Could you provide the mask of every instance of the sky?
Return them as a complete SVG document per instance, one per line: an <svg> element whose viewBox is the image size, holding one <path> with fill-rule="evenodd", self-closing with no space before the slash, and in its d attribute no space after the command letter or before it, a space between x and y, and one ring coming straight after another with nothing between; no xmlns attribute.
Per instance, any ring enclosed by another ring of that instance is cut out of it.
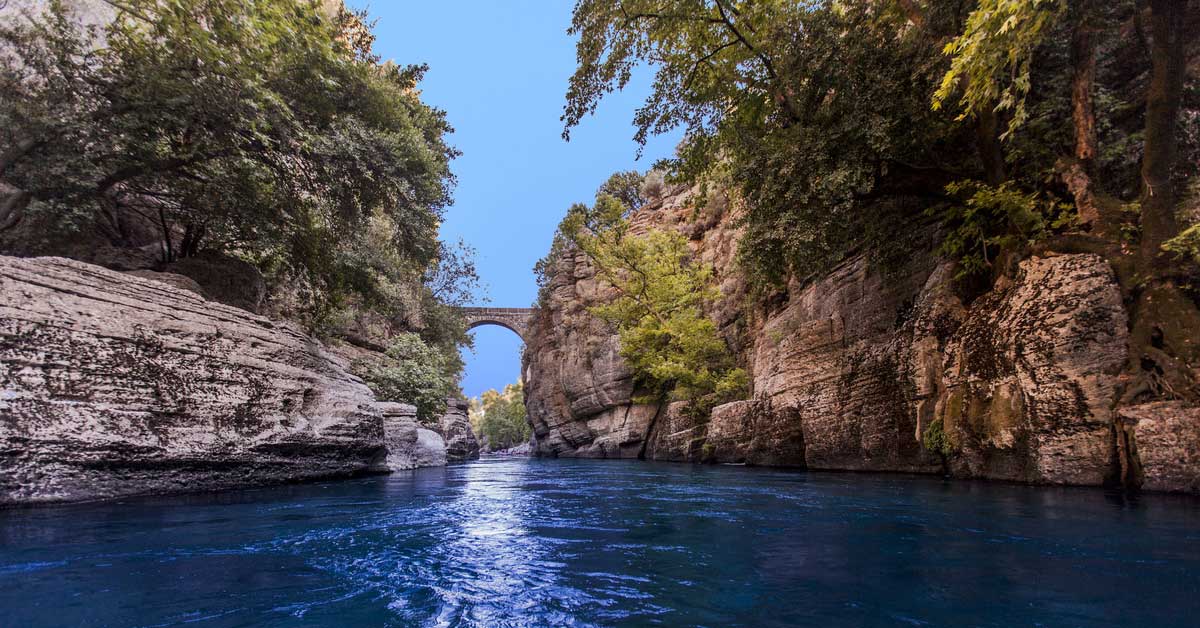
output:
<svg viewBox="0 0 1200 628"><path fill-rule="evenodd" d="M417 2L349 0L350 7L365 8L377 19L375 53L401 64L426 63L430 67L420 88L424 102L444 110L455 132L448 140L464 154L451 165L457 179L453 206L447 210L441 236L448 241L462 240L477 250L476 263L489 300L476 303L496 307L530 307L537 297L532 265L548 251L556 227L572 202L592 202L596 188L613 172L632 169L647 170L657 159L669 156L680 136L674 134L653 139L638 161L632 116L649 92L650 72L646 72L623 92L612 95L564 141L560 119L568 80L575 67L574 38L567 34L574 0L472 0ZM475 351L464 353L466 368L462 386L468 397L518 381L521 339L505 328L486 326L474 329Z"/></svg>

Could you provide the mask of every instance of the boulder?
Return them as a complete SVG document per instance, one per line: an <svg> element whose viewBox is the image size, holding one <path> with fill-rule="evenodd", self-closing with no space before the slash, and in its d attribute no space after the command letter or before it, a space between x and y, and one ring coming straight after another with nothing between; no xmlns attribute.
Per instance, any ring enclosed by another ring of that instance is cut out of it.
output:
<svg viewBox="0 0 1200 628"><path fill-rule="evenodd" d="M1112 478L1116 390L1127 353L1127 316L1111 265L1098 255L1076 254L1032 258L1022 261L1010 286L1002 285L975 301L943 352L944 384L935 409L956 452L951 467L959 475L1041 483L1100 485Z"/></svg>
<svg viewBox="0 0 1200 628"><path fill-rule="evenodd" d="M383 416L384 439L387 450L386 466L390 471L408 470L423 467L444 466L447 462L447 446L441 435L434 431L421 426L416 419L416 407L412 405L387 402L377 402L374 406Z"/></svg>
<svg viewBox="0 0 1200 628"><path fill-rule="evenodd" d="M1139 463L1144 489L1150 490L1200 493L1200 408L1188 407L1179 402L1155 402L1119 409L1119 416L1124 432L1132 434L1132 445Z"/></svg>

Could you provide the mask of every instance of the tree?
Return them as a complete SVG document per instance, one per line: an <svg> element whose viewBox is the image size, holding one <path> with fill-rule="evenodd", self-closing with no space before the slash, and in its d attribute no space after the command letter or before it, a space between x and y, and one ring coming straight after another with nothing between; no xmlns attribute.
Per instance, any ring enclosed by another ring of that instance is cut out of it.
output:
<svg viewBox="0 0 1200 628"><path fill-rule="evenodd" d="M926 106L941 63L937 49L909 33L907 17L894 3L862 0L761 2L658 0L584 0L576 5L572 31L579 35L577 69L570 82L564 114L565 134L595 107L605 94L625 86L638 66L646 63L655 69L654 91L636 114L637 140L678 127L686 129L678 157L661 165L674 179L693 183L708 180L739 190L746 201L746 229L741 248L743 261L759 283L782 286L789 275L806 276L839 261L849 251L866 244L895 242L895 225L911 225L912 214L889 207L865 211L881 198L903 194L938 197L945 183L974 174L958 130ZM921 23L945 23L948 11L938 9Z"/></svg>
<svg viewBox="0 0 1200 628"><path fill-rule="evenodd" d="M703 306L719 296L712 284L713 270L693 260L685 238L680 233L656 230L641 234L631 233L628 218L630 208L616 198L601 192L592 208L581 205L572 206L560 229L565 238L589 257L599 277L615 289L615 297L591 309L592 313L614 325L620 337L620 353L632 370L639 385L656 401L667 398L690 401L695 410L702 411L746 394L747 375L738 368L726 343L722 340L713 321L704 313Z"/></svg>
<svg viewBox="0 0 1200 628"><path fill-rule="evenodd" d="M1055 23L1065 10L1066 0L982 0L967 19L963 33L946 45L945 51L953 60L933 98L934 109L938 109L956 96L964 109L957 119L962 120L970 116L1002 112L1010 113L1007 136L1029 119L1025 101L1031 88L1031 67L1035 51L1050 34Z"/></svg>
<svg viewBox="0 0 1200 628"><path fill-rule="evenodd" d="M1193 0L981 0L967 4L937 0L791 0L753 3L730 0L583 0L577 6L572 30L579 35L578 68L570 83L564 117L568 132L606 93L624 86L640 63L655 68L654 91L635 117L639 139L680 126L687 131L677 158L664 164L674 179L693 182L716 178L741 192L744 218L740 257L754 284L776 288L817 275L852 252L866 251L874 262L902 259L922 229L921 214L939 217L951 256L971 264L981 289L1015 267L1011 264L1037 247L1101 253L1111 261L1130 306L1132 327L1126 400L1162 397L1200 399L1194 368L1200 364L1200 312L1196 307L1197 268L1163 254L1169 250L1190 261L1196 231L1181 231L1176 216L1182 192L1200 171L1198 78L1188 71L1200 56L1200 3ZM1075 212L1064 212L1057 198L1072 197Z"/></svg>
<svg viewBox="0 0 1200 628"><path fill-rule="evenodd" d="M1169 241L1180 234L1174 213L1179 197L1173 178L1178 151L1178 131L1182 94L1186 76L1186 46L1200 25L1200 3L1193 3L1190 18L1187 0L1150 0L1151 43L1151 75L1146 98L1145 137L1141 173L1143 184L1141 199L1141 239L1136 267L1140 284L1135 303L1131 337L1131 370L1141 375L1140 381L1125 391L1127 400L1148 393L1154 396L1183 397L1194 401L1200 398L1200 384L1194 372L1200 361L1200 310L1179 285L1180 281L1165 256Z"/></svg>
<svg viewBox="0 0 1200 628"><path fill-rule="evenodd" d="M522 382L506 385L503 391L489 390L471 401L471 417L473 430L483 441L486 451L495 451L510 448L528 442L531 435L531 427L527 421Z"/></svg>
<svg viewBox="0 0 1200 628"><path fill-rule="evenodd" d="M444 255L435 235L453 183L448 163L457 153L444 142L450 128L443 113L420 102L416 88L425 67L381 64L369 48L373 38L362 14L308 0L110 0L116 16L107 26L81 27L62 0L52 0L43 11L0 25L0 44L12 53L0 56L0 181L21 191L30 204L22 216L46 229L62 232L96 230L118 246L133 245L133 225L151 225L159 231L163 263L209 250L230 253L305 277L317 293L332 300L348 291L362 294L381 287L373 281L381 272L361 273L357 252L366 234L384 226L394 268L381 274L417 276Z"/></svg>
<svg viewBox="0 0 1200 628"><path fill-rule="evenodd" d="M1164 258L1180 231L1175 215L1179 197L1175 182L1179 139L1178 127L1185 83L1188 44L1200 22L1200 3L1183 0L1151 0L1144 17L1149 23L1149 81L1145 88L1144 125L1140 171L1140 237L1131 272L1118 273L1133 303L1129 370L1136 380L1123 392L1126 402L1147 395L1200 399L1200 384L1192 373L1200 358L1200 311L1179 284L1191 281L1186 270ZM1082 165L1077 169L1068 169L1065 178L1085 223L1099 223L1098 235L1112 237L1096 204L1105 191L1095 189L1090 177L1098 147L1094 106L1092 99L1096 68L1094 32L1100 25L1092 2L1074 2L1070 13L1066 0L984 0L969 14L965 32L945 48L954 59L934 102L937 107L954 92L955 83L967 78L968 87L960 92L965 114L998 99L998 108L1011 110L1010 135L1026 121L1025 98L1032 88L1031 65L1040 46L1051 36L1056 22L1065 15L1071 15L1072 78L1071 91L1076 157ZM1125 251L1108 248L1104 250L1118 270L1127 267ZM1132 19L1140 25L1143 9L1135 7Z"/></svg>
<svg viewBox="0 0 1200 628"><path fill-rule="evenodd" d="M411 333L401 333L392 339L382 359L355 363L355 371L364 378L379 400L410 403L416 406L418 420L428 425L438 421L446 409L448 398L457 393L458 368L450 363L442 351L425 343L418 335Z"/></svg>

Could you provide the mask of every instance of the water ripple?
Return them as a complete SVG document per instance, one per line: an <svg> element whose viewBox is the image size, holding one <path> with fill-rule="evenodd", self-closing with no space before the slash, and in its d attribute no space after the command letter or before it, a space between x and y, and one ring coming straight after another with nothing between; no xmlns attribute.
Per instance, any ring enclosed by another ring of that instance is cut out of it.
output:
<svg viewBox="0 0 1200 628"><path fill-rule="evenodd" d="M501 460L352 481L182 498L161 498L53 509L0 512L0 626L340 626L517 627L554 626L835 626L1186 625L1200 610L1200 535L1196 534L1197 500L1146 498L1131 507L1096 491L943 482L915 477L797 473L749 468L572 461Z"/></svg>

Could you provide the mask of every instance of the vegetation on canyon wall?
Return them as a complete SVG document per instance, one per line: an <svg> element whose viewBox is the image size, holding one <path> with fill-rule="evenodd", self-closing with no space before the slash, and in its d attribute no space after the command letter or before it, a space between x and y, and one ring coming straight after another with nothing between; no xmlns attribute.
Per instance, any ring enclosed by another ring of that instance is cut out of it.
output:
<svg viewBox="0 0 1200 628"><path fill-rule="evenodd" d="M885 266L908 251L927 222L944 233L942 253L959 260L964 292L978 294L1034 250L1100 253L1113 264L1131 314L1131 344L1122 400L1200 397L1194 367L1199 364L1200 314L1196 306L1195 231L1186 230L1200 156L1199 2L1184 0L1097 2L1087 0L846 0L755 2L725 0L580 0L571 31L578 35L578 68L571 80L563 119L568 133L610 92L625 86L642 63L656 69L653 92L635 117L638 140L682 126L686 136L675 158L658 165L677 181L739 191L744 216L740 258L747 274L763 292L778 291L790 280L815 276L855 252L866 251Z"/></svg>
<svg viewBox="0 0 1200 628"><path fill-rule="evenodd" d="M526 417L523 383L518 382L504 387L503 391L489 390L470 400L470 409L469 414L472 427L485 451L496 451L511 448L529 442L531 435L531 429Z"/></svg>
<svg viewBox="0 0 1200 628"><path fill-rule="evenodd" d="M737 366L731 352L702 306L716 298L712 268L694 259L685 238L675 231L655 229L642 233L631 231L629 215L644 201L640 191L644 178L627 173L618 173L602 186L592 207L577 203L569 211L560 228L561 237L589 257L599 277L615 290L614 298L591 309L591 313L612 324L620 336L620 353L650 400L670 399L690 401L693 408L704 411L718 404L744 396L748 385L746 372Z"/></svg>
<svg viewBox="0 0 1200 628"><path fill-rule="evenodd" d="M276 314L299 320L315 331L362 340L363 330L378 333L364 344L378 348L394 331L419 330L421 338L403 337L404 346L423 342L443 354L448 377L458 374L457 346L470 341L451 307L465 302L476 281L469 251L438 241L437 229L455 181L448 166L457 153L445 140L451 130L444 113L423 103L416 88L426 68L379 62L366 13L348 11L340 2L277 0L112 0L112 21L87 27L75 17L68 3L54 0L40 13L27 13L0 26L0 143L1 239L5 253L73 255L78 246L157 249L157 270L172 271L197 258L234 257L254 265L265 277Z"/></svg>
<svg viewBox="0 0 1200 628"><path fill-rule="evenodd" d="M435 423L445 411L448 398L458 392L457 376L462 366L448 364L448 358L446 354L422 340L417 334L405 332L395 335L391 340L383 356L379 358L362 360L354 364L354 370L363 377L379 400L410 403L416 406L418 420L427 424Z"/></svg>

